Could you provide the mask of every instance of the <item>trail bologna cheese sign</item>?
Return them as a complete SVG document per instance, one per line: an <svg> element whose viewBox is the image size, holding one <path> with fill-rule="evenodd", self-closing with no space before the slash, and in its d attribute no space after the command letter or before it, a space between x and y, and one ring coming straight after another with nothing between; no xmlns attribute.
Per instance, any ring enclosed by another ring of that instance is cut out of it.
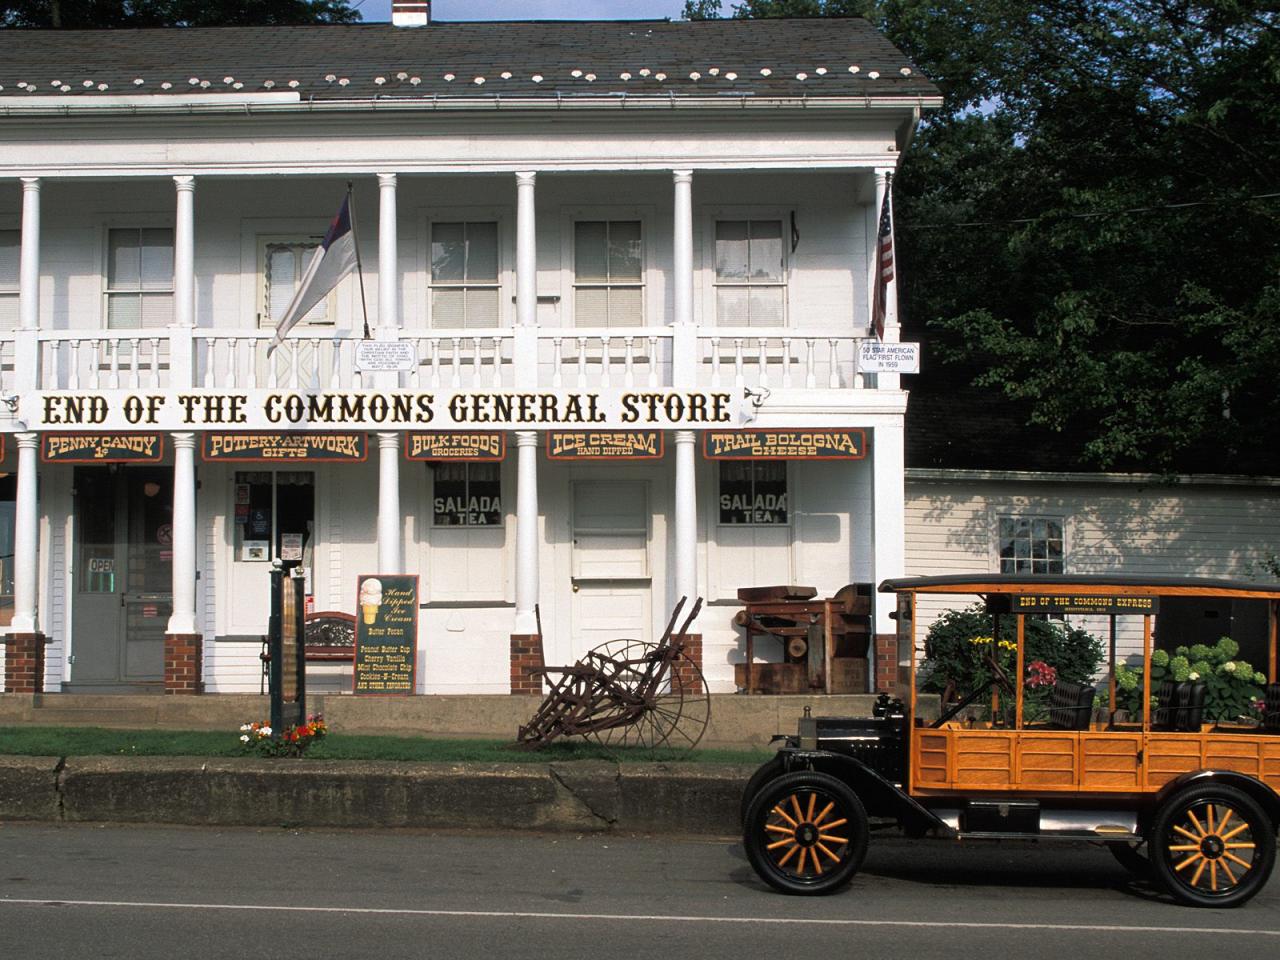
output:
<svg viewBox="0 0 1280 960"><path fill-rule="evenodd" d="M663 434L659 431L604 431L566 432L552 431L547 434L547 454L549 459L558 460L599 459L661 459L663 455Z"/></svg>
<svg viewBox="0 0 1280 960"><path fill-rule="evenodd" d="M367 455L367 436L363 433L205 433L203 445L203 460L210 461L255 462L305 461L312 462L363 462Z"/></svg>
<svg viewBox="0 0 1280 960"><path fill-rule="evenodd" d="M866 440L864 430L758 430L754 431L707 431L704 435L704 455L709 459L725 460L756 459L835 460L861 459L866 456Z"/></svg>
<svg viewBox="0 0 1280 960"><path fill-rule="evenodd" d="M434 432L430 433L409 433L405 435L404 450L406 459L428 461L495 462L504 460L505 450L505 434L498 432Z"/></svg>
<svg viewBox="0 0 1280 960"><path fill-rule="evenodd" d="M156 463L162 461L164 449L163 435L154 433L146 434L44 434L41 439L41 459L47 463Z"/></svg>
<svg viewBox="0 0 1280 960"><path fill-rule="evenodd" d="M548 429L642 429L728 427L741 421L741 400L732 392L678 391L626 391L614 389L597 391L475 392L352 391L316 392L257 390L245 392L201 390L186 392L135 393L120 391L89 393L58 391L23 397L18 417L47 431L156 429L291 430L297 431L413 428L437 430Z"/></svg>

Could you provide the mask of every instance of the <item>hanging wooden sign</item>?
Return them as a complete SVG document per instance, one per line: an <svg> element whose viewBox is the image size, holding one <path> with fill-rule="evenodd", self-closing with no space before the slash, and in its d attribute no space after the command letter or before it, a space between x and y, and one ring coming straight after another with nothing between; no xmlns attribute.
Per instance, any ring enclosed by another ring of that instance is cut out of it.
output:
<svg viewBox="0 0 1280 960"><path fill-rule="evenodd" d="M662 431L598 431L564 432L552 431L547 433L546 448L548 458L555 460L614 459L642 460L662 459L664 450Z"/></svg>
<svg viewBox="0 0 1280 960"><path fill-rule="evenodd" d="M164 436L158 433L144 434L64 434L44 434L41 439L41 460L46 463L156 463L162 461L164 450Z"/></svg>
<svg viewBox="0 0 1280 960"><path fill-rule="evenodd" d="M1041 613L1061 615L1072 614L1145 615L1158 613L1159 598L1154 596L1070 594L1058 594L1046 592L1038 594L1017 594L1013 596L1011 608L1014 613Z"/></svg>
<svg viewBox="0 0 1280 960"><path fill-rule="evenodd" d="M840 430L801 429L793 430L710 431L704 433L704 455L707 459L722 460L765 459L809 460L856 460L866 457L866 442L865 431L860 429Z"/></svg>
<svg viewBox="0 0 1280 960"><path fill-rule="evenodd" d="M278 462L282 461L333 462L363 462L367 456L367 435L363 433L255 433L241 432L229 433L207 432L204 436L202 453L204 461L221 462Z"/></svg>
<svg viewBox="0 0 1280 960"><path fill-rule="evenodd" d="M404 443L404 454L408 460L433 461L491 462L502 461L505 455L505 434L500 432L427 432L423 433L406 433Z"/></svg>

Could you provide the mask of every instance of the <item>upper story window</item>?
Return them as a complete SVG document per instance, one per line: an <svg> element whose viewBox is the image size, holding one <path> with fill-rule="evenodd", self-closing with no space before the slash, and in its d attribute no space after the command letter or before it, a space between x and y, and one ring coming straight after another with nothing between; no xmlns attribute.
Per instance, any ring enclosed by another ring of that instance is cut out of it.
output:
<svg viewBox="0 0 1280 960"><path fill-rule="evenodd" d="M1061 517L1033 516L1006 516L998 518L1000 572L1012 574L1064 574L1064 523Z"/></svg>
<svg viewBox="0 0 1280 960"><path fill-rule="evenodd" d="M281 237L262 240L261 264L262 296L259 308L260 326L269 329L277 325L291 302L322 237ZM303 325L333 326L336 313L336 292L332 292L323 298L298 322Z"/></svg>
<svg viewBox="0 0 1280 960"><path fill-rule="evenodd" d="M107 238L106 314L108 329L143 329L169 326L173 318L173 230L169 228L109 228Z"/></svg>
<svg viewBox="0 0 1280 960"><path fill-rule="evenodd" d="M719 523L723 525L786 525L788 521L788 503L787 462L780 460L720 461L718 495Z"/></svg>
<svg viewBox="0 0 1280 960"><path fill-rule="evenodd" d="M640 220L587 220L574 222L574 318L577 326L610 327L642 326L644 322L644 294L642 224Z"/></svg>
<svg viewBox="0 0 1280 960"><path fill-rule="evenodd" d="M431 223L430 258L430 305L432 326L438 328L476 328L497 327L500 321L499 229L496 221L468 222L438 222Z"/></svg>
<svg viewBox="0 0 1280 960"><path fill-rule="evenodd" d="M20 230L0 230L0 330L12 330L17 328L18 320L19 259L20 255Z"/></svg>
<svg viewBox="0 0 1280 960"><path fill-rule="evenodd" d="M724 326L780 326L786 324L786 268L781 219L724 219L715 222L715 266L716 322Z"/></svg>

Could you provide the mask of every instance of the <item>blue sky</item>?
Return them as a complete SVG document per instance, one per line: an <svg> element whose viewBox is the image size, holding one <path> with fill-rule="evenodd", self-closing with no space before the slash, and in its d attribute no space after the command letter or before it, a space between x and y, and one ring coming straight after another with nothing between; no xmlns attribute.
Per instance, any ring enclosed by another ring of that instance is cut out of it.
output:
<svg viewBox="0 0 1280 960"><path fill-rule="evenodd" d="M432 0L433 17L443 21L455 20L562 19L640 19L679 18L684 6L684 0ZM351 0L351 5L359 10L366 22L390 21L391 0Z"/></svg>

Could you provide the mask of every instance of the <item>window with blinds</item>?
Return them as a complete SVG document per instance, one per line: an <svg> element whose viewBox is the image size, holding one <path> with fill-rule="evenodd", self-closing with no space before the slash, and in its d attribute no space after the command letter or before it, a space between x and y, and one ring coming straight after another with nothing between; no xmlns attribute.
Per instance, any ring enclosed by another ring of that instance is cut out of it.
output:
<svg viewBox="0 0 1280 960"><path fill-rule="evenodd" d="M286 238L264 241L262 260L262 303L260 311L260 326L268 329L277 326L293 298L315 251L319 246L321 237L300 239ZM333 326L335 312L334 293L320 300L299 322L303 325Z"/></svg>
<svg viewBox="0 0 1280 960"><path fill-rule="evenodd" d="M107 237L106 315L108 329L150 329L168 326L173 320L173 230L169 228L110 228Z"/></svg>
<svg viewBox="0 0 1280 960"><path fill-rule="evenodd" d="M0 330L15 330L18 324L18 309L20 230L0 230Z"/></svg>
<svg viewBox="0 0 1280 960"><path fill-rule="evenodd" d="M430 261L430 305L432 326L438 328L490 328L500 325L499 231L497 221L479 222L434 222L431 226Z"/></svg>
<svg viewBox="0 0 1280 960"><path fill-rule="evenodd" d="M786 324L786 286L785 255L782 237L782 220L718 220L715 225L715 278L717 323L724 326L781 326Z"/></svg>
<svg viewBox="0 0 1280 960"><path fill-rule="evenodd" d="M639 220L620 221L579 221L574 224L574 316L576 325L598 327L643 326L644 322L642 225Z"/></svg>

